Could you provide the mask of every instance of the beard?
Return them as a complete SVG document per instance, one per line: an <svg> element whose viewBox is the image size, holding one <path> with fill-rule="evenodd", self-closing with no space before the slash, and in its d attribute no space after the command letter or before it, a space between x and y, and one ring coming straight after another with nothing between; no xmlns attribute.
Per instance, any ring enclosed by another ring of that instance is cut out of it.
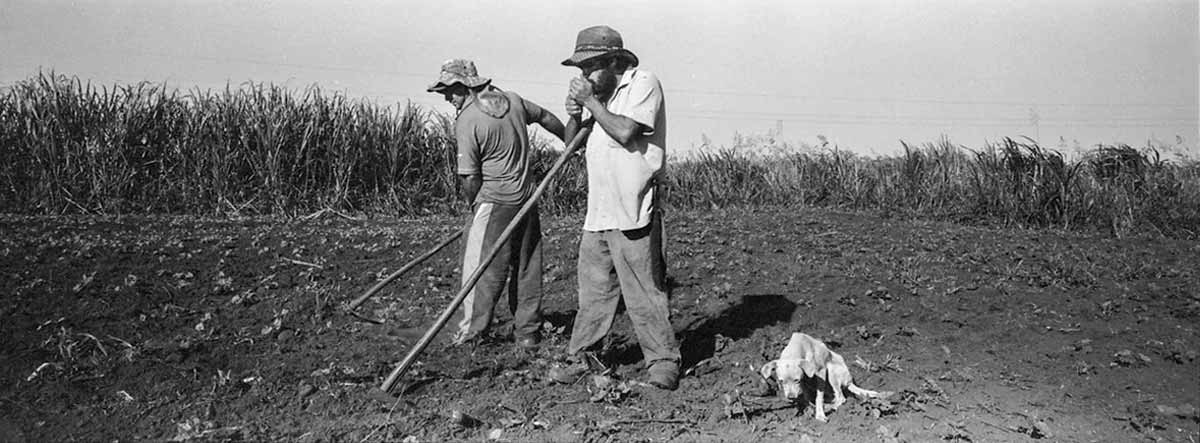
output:
<svg viewBox="0 0 1200 443"><path fill-rule="evenodd" d="M610 70L597 70L588 80L592 83L594 95L603 102L607 101L615 90L619 80L618 76Z"/></svg>

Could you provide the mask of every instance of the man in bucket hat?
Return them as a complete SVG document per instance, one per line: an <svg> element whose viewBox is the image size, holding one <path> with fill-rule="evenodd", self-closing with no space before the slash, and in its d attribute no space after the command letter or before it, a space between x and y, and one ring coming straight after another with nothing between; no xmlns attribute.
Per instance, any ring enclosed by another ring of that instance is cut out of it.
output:
<svg viewBox="0 0 1200 443"><path fill-rule="evenodd" d="M464 249L462 273L463 284L478 267L499 236L534 191L537 183L531 173L528 125L536 123L560 138L564 137L564 125L552 113L511 91L502 91L492 86L490 79L479 76L473 61L454 59L443 63L439 80L428 88L429 92L441 93L457 110L454 128L457 151L457 173L462 181L465 200L473 206L474 214L469 221ZM534 205L504 244L496 259L488 266L455 314L452 324L455 345L481 339L491 323L495 304L507 282L509 307L513 315L513 336L518 346L532 348L538 345L541 320L542 276L542 256L539 212Z"/></svg>
<svg viewBox="0 0 1200 443"><path fill-rule="evenodd" d="M591 359L585 357L610 331L620 300L624 301L647 366L647 384L672 391L678 384L680 352L669 318L668 299L661 276L661 226L658 211L659 197L656 186L665 164L666 117L662 86L655 75L638 67L638 57L625 48L620 34L608 26L593 26L579 32L573 54L561 64L579 68L582 76L571 80L566 106L569 117L566 126L566 137L572 137L582 124L583 112L587 112L599 127L591 132L586 145L588 185L587 209L579 248L578 267L578 308L568 349L567 365L557 365L550 370L549 379L569 384L587 371Z"/></svg>

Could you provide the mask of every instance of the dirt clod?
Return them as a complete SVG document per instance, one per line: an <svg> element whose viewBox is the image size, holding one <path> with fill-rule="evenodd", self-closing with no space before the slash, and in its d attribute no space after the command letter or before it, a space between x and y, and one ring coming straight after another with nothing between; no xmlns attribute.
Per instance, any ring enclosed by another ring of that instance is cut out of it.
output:
<svg viewBox="0 0 1200 443"><path fill-rule="evenodd" d="M300 399L303 399L316 392L316 388L309 384L305 383L301 383L298 389L297 397Z"/></svg>

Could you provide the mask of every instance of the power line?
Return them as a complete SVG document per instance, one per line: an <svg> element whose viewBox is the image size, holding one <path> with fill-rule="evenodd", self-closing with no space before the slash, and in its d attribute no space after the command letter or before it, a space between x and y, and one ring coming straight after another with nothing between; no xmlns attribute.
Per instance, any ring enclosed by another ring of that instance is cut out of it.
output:
<svg viewBox="0 0 1200 443"><path fill-rule="evenodd" d="M780 121L792 123L810 124L907 126L954 126L977 127L1025 127L1030 125L1027 119L1018 120L984 119L969 121L957 121L950 119L925 118L921 119L831 119L809 118L774 118L767 116L747 116L743 115L721 116L668 112L669 118L693 120L708 120L772 122ZM1200 126L1196 121L1186 120L1171 120L1167 121L1151 120L1132 120L1114 121L1102 119L1090 120L1042 120L1038 123L1045 126L1062 127L1194 127Z"/></svg>
<svg viewBox="0 0 1200 443"><path fill-rule="evenodd" d="M1133 102L1117 103L1079 103L985 100L918 99L910 98L884 97L867 98L859 97L805 95L729 90L705 90L665 87L664 92L676 94L776 98L892 104L899 103L914 104L963 105L1035 106L1044 107L1147 107L1200 109L1200 104ZM216 57L200 55L184 55L144 52L132 52L138 55L169 58L190 58L225 63L238 63L328 71L391 75L418 78L431 78L432 74L389 70L377 70L328 65L271 61L233 57ZM566 86L561 82L512 78L505 78L504 82L558 86Z"/></svg>
<svg viewBox="0 0 1200 443"><path fill-rule="evenodd" d="M701 90L695 89L663 87L665 93L677 93L697 95L775 98L797 99L819 101L834 101L889 104L895 103L914 104L967 105L985 105L1063 107L1151 107L1174 108L1200 108L1199 104L1163 103L1133 102L1129 103L1068 103L1017 101L922 99L885 97L867 98L857 97L804 95L727 90ZM563 86L562 82L555 82L514 79L505 79L506 82Z"/></svg>
<svg viewBox="0 0 1200 443"><path fill-rule="evenodd" d="M701 95L759 97L856 102L879 103L933 104L948 105L993 105L1016 106L1073 107L1158 107L1181 108L1198 108L1200 105L1194 104L1142 103L1064 103L1013 101L983 100L950 100L899 98L889 97L868 98L800 95L717 90L709 91L689 89L677 89L675 91Z"/></svg>
<svg viewBox="0 0 1200 443"><path fill-rule="evenodd" d="M761 116L773 118L786 117L850 118L888 119L940 120L969 121L978 120L995 121L999 120L1019 122L1026 122L1030 121L1028 117L929 117L906 114L856 114L817 112L783 112L761 111L717 110L707 110L697 109L678 111L668 109L668 116L680 113L687 114L712 114L716 116L729 115L752 116ZM1164 118L1142 117L1095 117L1091 118L1068 119L1072 121L1079 120L1110 121L1118 120L1134 120L1138 121L1151 120L1173 120L1192 121L1196 119L1188 117L1170 117Z"/></svg>
<svg viewBox="0 0 1200 443"><path fill-rule="evenodd" d="M1123 107L1145 107L1198 109L1200 105L1195 103L1155 103L1151 102L1101 103L1083 103L1045 102L1010 100L972 100L926 99L891 97L881 97L869 98L861 97L804 95L754 92L750 91L677 88L668 88L663 91L674 94L690 94L697 95L778 98L871 103L895 103L957 105L974 105L1064 107L1098 107L1102 108ZM250 59L228 58L228 60L245 63L337 71L355 72L373 74L386 74L422 78L429 78L430 74L395 71L378 71L336 66L271 62ZM525 79L505 78L507 82L565 87L564 82ZM277 32L315 36L316 34L276 26L266 25L265 27ZM230 23L218 23L217 26L243 31L258 31L261 27L251 29ZM220 57L193 56L197 58L202 58L220 61ZM156 54L165 57L178 57L170 54ZM357 21L364 26L370 22Z"/></svg>
<svg viewBox="0 0 1200 443"><path fill-rule="evenodd" d="M697 120L733 120L752 121L779 120L782 116L786 121L814 124L863 125L950 125L1024 127L1029 119L1022 117L975 117L971 118L953 117L926 117L909 115L797 112L718 110L689 110L685 111L667 111L670 117ZM903 99L884 98L868 99L837 97L827 97L714 90L708 91L666 88L667 92L727 96L840 100L879 103L905 103L979 105L1010 105L1031 106L1025 102ZM1158 119L1134 117L1109 117L1103 118L1049 120L1044 123L1048 126L1131 127L1196 126L1196 120L1189 118L1172 118ZM282 62L230 57L214 57L198 55L189 55L184 57L221 63L237 63L356 73L393 75L426 78L430 75L399 71L385 71L337 66ZM362 90L358 91L376 99L395 97L431 107L441 105L440 101L428 101L408 95L406 91ZM1034 103L1033 106L1091 106L1118 107L1137 106L1195 108L1195 105L1185 105L1153 103L1092 104ZM559 82L514 79L505 82L562 86ZM182 56L170 54L142 52L136 54L155 57L178 58ZM219 82L203 82L187 80L197 84L219 84ZM226 78L225 87L233 82Z"/></svg>

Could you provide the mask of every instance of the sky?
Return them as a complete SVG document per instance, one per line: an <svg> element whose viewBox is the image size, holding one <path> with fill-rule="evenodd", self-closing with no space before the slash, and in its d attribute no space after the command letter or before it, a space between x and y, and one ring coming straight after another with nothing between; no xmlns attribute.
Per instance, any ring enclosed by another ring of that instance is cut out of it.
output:
<svg viewBox="0 0 1200 443"><path fill-rule="evenodd" d="M48 70L104 85L150 81L182 88L223 88L227 83L270 82L297 89L312 85L387 105L408 102L446 113L453 109L439 96L425 92L447 58L469 58L499 87L519 93L562 117L567 84L579 71L559 65L571 52L578 30L601 23L617 29L645 69L655 73L663 83L668 109L668 151L683 154L701 145L732 146L735 134L772 137L795 144L814 144L820 136L841 148L865 155L891 155L902 149L900 140L917 146L943 138L974 149L1006 137L1031 137L1046 147L1124 143L1143 148L1152 139L1200 157L1200 9L1198 0L942 0L548 1L204 1L172 0L46 1L0 0L0 88Z"/></svg>

